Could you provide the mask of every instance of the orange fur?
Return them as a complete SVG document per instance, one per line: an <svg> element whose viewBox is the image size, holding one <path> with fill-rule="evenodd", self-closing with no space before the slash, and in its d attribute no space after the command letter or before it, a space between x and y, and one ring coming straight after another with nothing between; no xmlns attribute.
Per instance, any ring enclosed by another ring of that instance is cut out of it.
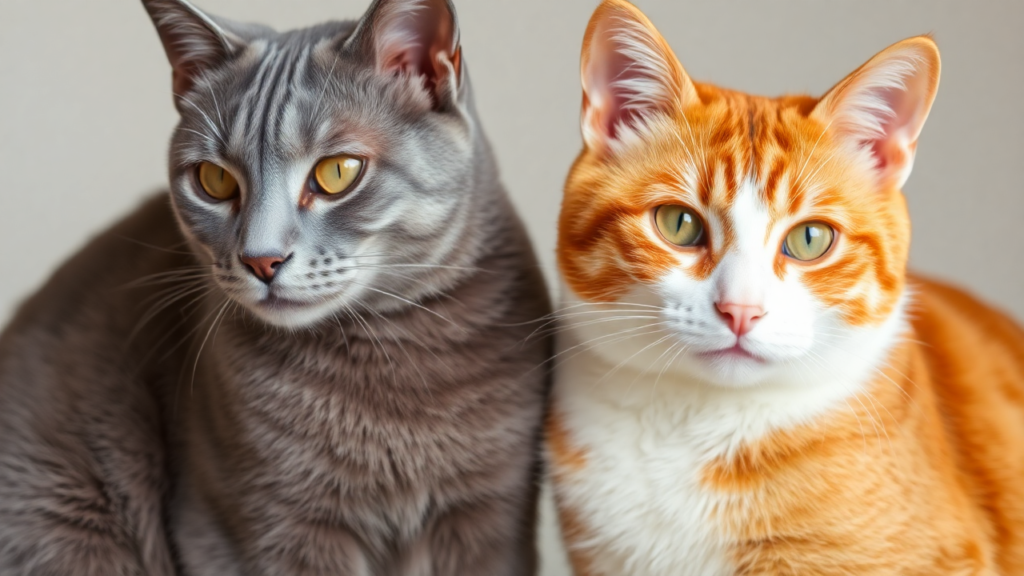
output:
<svg viewBox="0 0 1024 576"><path fill-rule="evenodd" d="M555 410L550 410L546 418L545 431L546 448L553 473L563 476L582 472L586 465L586 452L578 446L573 445L568 431L564 425L560 414ZM590 576L594 574L591 560L581 548L574 547L572 543L584 541L588 538L585 525L570 508L559 503L559 525L564 539L568 545L567 551L575 576Z"/></svg>
<svg viewBox="0 0 1024 576"><path fill-rule="evenodd" d="M718 511L734 540L738 574L1024 574L1024 409L1024 332L1004 317L951 287L919 279L914 285L919 300L913 315L913 335L894 352L891 361L852 410L836 411L801 429L779 432L704 471L706 486L742 497L733 508Z"/></svg>
<svg viewBox="0 0 1024 576"><path fill-rule="evenodd" d="M851 324L874 323L889 315L904 287L904 269L909 248L909 218L902 195L895 189L878 194L856 163L839 154L840 143L808 114L816 101L802 96L771 98L746 95L704 84L696 84L702 103L677 112L670 127L642 149L630 150L610 164L606 156L585 148L573 166L567 183L559 221L558 264L568 284L579 295L594 301L611 301L638 282L650 282L676 263L673 248L646 233L648 213L659 204L678 200L702 210L705 215L723 217L752 162L774 221L812 209L818 218L835 226L846 249L842 258L815 265L795 264L778 255L775 272L783 278L792 266L803 267L808 286L824 302L844 309ZM724 230L720 239L713 238L707 247L697 248L701 256L689 271L696 278L705 278L730 246L731 230ZM688 190L673 167L692 154L702 169L696 190ZM808 190L806 177L813 175L817 190ZM882 290L879 298L871 299L875 288ZM753 139L749 137L748 122L754 125ZM790 183L783 191L777 184L784 180Z"/></svg>
<svg viewBox="0 0 1024 576"><path fill-rule="evenodd" d="M1024 574L1024 332L1010 320L954 288L922 279L906 280L911 223L898 182L872 177L861 159L844 147L842 130L830 128L826 114L867 68L861 67L820 100L806 96L758 97L690 81L684 74L669 80L679 95L675 106L650 119L643 143L615 154L588 145L575 161L567 181L559 224L557 259L567 286L586 302L614 302L634 286L652 282L678 264L675 251L689 251L695 256L685 272L693 279L707 278L734 241L726 214L744 178L756 179L771 222L765 242L780 237L773 230L810 216L833 226L838 235L831 257L801 264L778 254L773 270L780 279L795 273L818 301L838 310L849 326L876 326L890 316L906 289L911 295L911 331L891 350L888 363L846 409L834 410L801 427L777 431L702 470L704 488L734 497L709 520L725 528L738 574ZM651 235L650 214L656 205L680 202L696 209L707 221L721 223L704 247L675 248ZM555 486L587 473L587 455L563 420L564 406L554 406L546 428ZM592 533L580 515L560 501L564 535L571 551ZM614 13L650 23L623 0L606 0L594 15L584 46L584 67L597 21ZM933 98L938 81L938 55L930 38L919 36L891 48L934 53L931 76L924 78ZM577 574L590 574L593 567L577 550L574 562ZM691 181L677 168L685 160L700 166ZM906 151L882 151L889 162L902 163Z"/></svg>
<svg viewBox="0 0 1024 576"><path fill-rule="evenodd" d="M587 541L590 537L585 525L569 507L559 503L559 526L564 540L567 544L567 553L575 576L597 576L598 572L594 570L594 561L583 547L574 546L575 543Z"/></svg>
<svg viewBox="0 0 1024 576"><path fill-rule="evenodd" d="M547 416L545 426L546 445L551 459L555 463L554 470L559 471L578 472L586 466L586 452L579 447L572 445L569 433L564 425L560 416L556 411L552 410Z"/></svg>

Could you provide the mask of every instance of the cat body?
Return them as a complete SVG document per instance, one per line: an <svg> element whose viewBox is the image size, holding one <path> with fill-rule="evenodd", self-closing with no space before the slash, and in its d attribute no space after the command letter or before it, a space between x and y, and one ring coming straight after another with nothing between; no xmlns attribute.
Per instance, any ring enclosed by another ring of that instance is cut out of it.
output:
<svg viewBox="0 0 1024 576"><path fill-rule="evenodd" d="M555 383L546 427L548 455L564 537L577 575L888 574L1016 574L1024 570L1024 409L1024 332L1010 320L953 288L905 274L910 224L900 188L909 174L917 139L938 85L938 53L930 38L911 38L880 53L820 99L798 96L763 99L691 81L647 18L625 1L607 0L594 14L583 46L584 149L569 175L560 218L558 258L564 286Z"/></svg>
<svg viewBox="0 0 1024 576"><path fill-rule="evenodd" d="M153 198L66 263L19 311L0 341L0 572L6 575L524 575L536 572L534 541L540 433L546 387L547 339L529 338L532 321L548 313L547 294L528 240L497 177L496 166L472 107L453 8L445 1L377 0L360 22L330 23L285 34L210 17L182 0L145 1L173 65L175 97L182 119L170 147L171 192Z"/></svg>
<svg viewBox="0 0 1024 576"><path fill-rule="evenodd" d="M983 437L1001 438L1018 430L1021 412L1015 386L1024 375L1024 334L1008 320L955 289L925 281L915 282L914 326L899 322L903 339L914 339L885 357L885 368L859 382L838 368L834 373L836 389L858 390L852 395L778 387L754 391L710 390L701 383L676 378L652 357L653 371L636 370L598 353L578 352L581 339L566 335L557 349L571 357L558 368L548 427L548 443L563 528L577 574L1013 574L1019 565L1022 487L1020 481L1022 451L995 451L977 440ZM917 383L930 380L942 384L941 390L923 389ZM975 358L996 356L991 365L978 367ZM952 423L943 423L938 414L957 414Z"/></svg>

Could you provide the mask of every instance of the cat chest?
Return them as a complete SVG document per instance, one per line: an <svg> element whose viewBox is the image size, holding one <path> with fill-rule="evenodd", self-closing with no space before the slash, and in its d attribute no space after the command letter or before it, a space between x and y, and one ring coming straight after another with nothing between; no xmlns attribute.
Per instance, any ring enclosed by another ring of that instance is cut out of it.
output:
<svg viewBox="0 0 1024 576"><path fill-rule="evenodd" d="M659 410L634 411L594 405L585 410L578 407L573 417L562 416L565 439L577 449L575 462L560 462L557 456L552 457L560 506L567 510L582 527L581 537L571 547L582 547L581 553L599 573L629 575L712 575L734 573L729 558L729 541L716 518L716 512L733 503L735 496L721 493L703 482L702 477L710 458L700 445L701 422L680 423L666 420Z"/></svg>
<svg viewBox="0 0 1024 576"><path fill-rule="evenodd" d="M296 486L295 500L316 508L337 508L349 516L366 508L366 517L380 516L382 501L398 515L420 519L426 501L457 501L467 496L459 481L462 474L473 474L483 479L498 476L509 467L530 468L532 428L513 425L541 411L539 393L536 403L501 411L463 410L438 390L425 390L420 383L400 395L350 381L358 377L349 373L344 381L325 386L312 386L299 375L282 372L274 380L239 384L232 418L217 421L229 424L215 436L242 438L258 460L259 482L271 482L284 491ZM501 462L494 462L495 454L501 454Z"/></svg>

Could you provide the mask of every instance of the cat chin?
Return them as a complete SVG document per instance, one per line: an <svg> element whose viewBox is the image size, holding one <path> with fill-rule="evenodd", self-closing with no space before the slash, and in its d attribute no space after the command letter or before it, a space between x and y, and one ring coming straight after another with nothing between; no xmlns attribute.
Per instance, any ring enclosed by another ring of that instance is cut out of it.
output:
<svg viewBox="0 0 1024 576"><path fill-rule="evenodd" d="M777 365L773 362L749 355L735 354L730 351L723 352L695 353L679 360L673 369L686 379L696 380L707 386L721 388L740 389L763 385L771 381L777 373Z"/></svg>
<svg viewBox="0 0 1024 576"><path fill-rule="evenodd" d="M281 328L292 329L306 328L322 321L332 316L339 307L335 302L305 302L275 297L271 297L253 302L240 302L248 311L267 324Z"/></svg>

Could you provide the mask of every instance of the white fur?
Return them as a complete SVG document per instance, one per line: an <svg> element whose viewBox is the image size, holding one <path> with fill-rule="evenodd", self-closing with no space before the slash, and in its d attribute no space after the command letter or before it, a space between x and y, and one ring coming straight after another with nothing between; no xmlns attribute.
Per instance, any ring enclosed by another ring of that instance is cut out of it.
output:
<svg viewBox="0 0 1024 576"><path fill-rule="evenodd" d="M919 54L910 51L906 51L894 57L889 58L870 68L855 84L841 100L840 115L835 124L836 128L844 128L865 141L886 137L885 124L897 116L885 94L890 91L903 92L907 90L907 80L919 71L922 59Z"/></svg>
<svg viewBox="0 0 1024 576"><path fill-rule="evenodd" d="M624 108L644 111L671 104L677 96L674 89L665 82L674 76L670 60L672 56L664 53L653 38L650 31L643 24L632 19L620 17L615 19L619 25L610 31L617 50L630 61L630 66L609 83L611 88L625 96Z"/></svg>
<svg viewBox="0 0 1024 576"><path fill-rule="evenodd" d="M796 222L778 222L767 236L769 220L752 181L741 188L728 216L736 233L734 246L707 280L694 280L683 271L694 257L680 251L678 267L653 285L639 286L613 304L584 303L566 287L553 402L572 444L586 453L584 467L577 472L556 469L559 502L574 511L592 538L580 544L602 575L712 575L734 573L728 558L729 536L714 520L713 511L732 497L701 485L701 473L715 459L733 456L737 449L772 432L803 424L832 410L846 410L884 361L888 350L906 328L902 301L888 320L879 326L854 328L844 324L838 311L822 307L802 284L797 270L780 280L771 267L783 236ZM761 304L768 313L738 342L763 361L732 357L709 360L699 353L732 347L738 340L715 310L716 300ZM864 422L864 436L874 435L871 422Z"/></svg>

